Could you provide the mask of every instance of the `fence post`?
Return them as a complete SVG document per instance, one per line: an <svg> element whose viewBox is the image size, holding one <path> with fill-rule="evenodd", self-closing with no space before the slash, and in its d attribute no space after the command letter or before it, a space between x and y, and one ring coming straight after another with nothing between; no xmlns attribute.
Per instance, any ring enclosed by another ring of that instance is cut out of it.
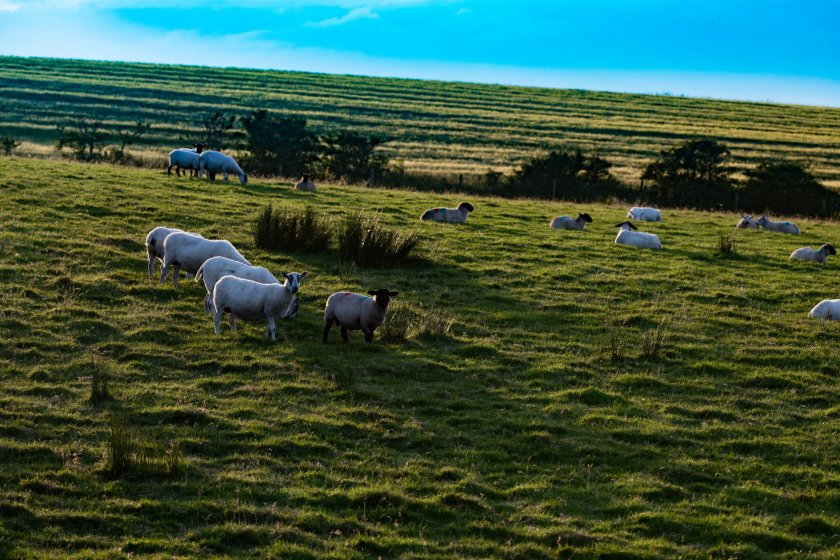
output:
<svg viewBox="0 0 840 560"><path fill-rule="evenodd" d="M557 185L557 181L558 180L554 179L552 181L552 199L553 201L556 197Z"/></svg>
<svg viewBox="0 0 840 560"><path fill-rule="evenodd" d="M283 163L279 163L278 166L278 177L283 177Z"/></svg>
<svg viewBox="0 0 840 560"><path fill-rule="evenodd" d="M370 185L374 185L375 184L376 176L376 170L375 168L371 168L369 183Z"/></svg>
<svg viewBox="0 0 840 560"><path fill-rule="evenodd" d="M463 184L463 173L459 174L458 183L459 190L462 190Z"/></svg>

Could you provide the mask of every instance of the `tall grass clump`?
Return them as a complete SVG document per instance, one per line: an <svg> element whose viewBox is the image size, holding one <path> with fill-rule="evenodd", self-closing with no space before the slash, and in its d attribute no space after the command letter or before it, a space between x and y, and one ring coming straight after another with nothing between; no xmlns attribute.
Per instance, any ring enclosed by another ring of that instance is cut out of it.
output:
<svg viewBox="0 0 840 560"><path fill-rule="evenodd" d="M269 204L260 214L254 222L254 239L256 247L268 250L309 253L322 251L328 248L332 232L332 223L325 217L318 217L313 208L309 206L302 210L288 207L275 209Z"/></svg>
<svg viewBox="0 0 840 560"><path fill-rule="evenodd" d="M411 252L418 246L420 240L419 233L415 230L403 233L382 225L379 215L369 216L362 211L355 211L346 215L338 231L338 240L339 256L342 261L354 263L361 266L391 265L406 260Z"/></svg>
<svg viewBox="0 0 840 560"><path fill-rule="evenodd" d="M657 358L662 350L668 334L667 329L666 321L662 319L655 329L649 329L642 333L641 348L641 356L644 358Z"/></svg>
<svg viewBox="0 0 840 560"><path fill-rule="evenodd" d="M731 234L725 234L719 236L718 243L716 247L718 254L723 255L732 255L736 254L736 242Z"/></svg>
<svg viewBox="0 0 840 560"><path fill-rule="evenodd" d="M389 306L387 318L379 331L383 340L387 343L404 341L410 338L429 340L440 338L448 335L456 319L456 315L448 310L434 307L416 309L402 302L394 302Z"/></svg>
<svg viewBox="0 0 840 560"><path fill-rule="evenodd" d="M105 459L105 472L110 476L116 478L128 473L146 467L148 459L142 449L137 432L129 426L125 418L114 414L110 421L110 427Z"/></svg>
<svg viewBox="0 0 840 560"><path fill-rule="evenodd" d="M109 376L107 368L102 365L98 362L94 360L91 371L91 389L89 402L93 404L99 404L110 399L109 386Z"/></svg>

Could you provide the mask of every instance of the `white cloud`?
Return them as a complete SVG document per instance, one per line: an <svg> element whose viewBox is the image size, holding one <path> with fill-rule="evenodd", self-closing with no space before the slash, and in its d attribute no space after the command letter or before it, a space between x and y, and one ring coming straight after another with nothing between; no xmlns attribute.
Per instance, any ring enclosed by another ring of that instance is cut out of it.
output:
<svg viewBox="0 0 840 560"><path fill-rule="evenodd" d="M357 8L350 11L342 17L334 17L318 22L310 22L306 24L309 27L320 27L320 28L337 26L346 24L353 21L363 19L370 19L379 20L379 15L367 7Z"/></svg>
<svg viewBox="0 0 840 560"><path fill-rule="evenodd" d="M437 5L450 5L461 0L289 0L282 2L275 0L215 0L212 4L213 9L230 8L263 8L275 10L288 8L329 7L339 8L353 11L363 9L373 12L377 10ZM0 0L0 11L14 11L3 7L9 6L16 10L23 9L68 9L83 8L106 9L139 8L167 8L172 6L172 0L32 0L22 3L9 0ZM207 0L177 0L179 8L203 7L208 5Z"/></svg>
<svg viewBox="0 0 840 560"><path fill-rule="evenodd" d="M15 12L21 9L23 6L22 4L5 0L0 0L0 12Z"/></svg>

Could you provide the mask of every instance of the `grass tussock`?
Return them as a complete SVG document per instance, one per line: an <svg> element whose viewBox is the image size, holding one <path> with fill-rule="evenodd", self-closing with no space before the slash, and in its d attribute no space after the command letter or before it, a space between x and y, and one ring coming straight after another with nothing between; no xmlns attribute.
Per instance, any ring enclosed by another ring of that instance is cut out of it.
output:
<svg viewBox="0 0 840 560"><path fill-rule="evenodd" d="M347 214L343 220L338 231L338 242L339 256L342 261L349 263L354 263L360 266L371 266L394 265L405 261L420 242L419 232L415 230L400 232L382 224L379 215L369 215L362 211L355 211Z"/></svg>
<svg viewBox="0 0 840 560"><path fill-rule="evenodd" d="M276 251L312 253L326 250L329 246L333 228L331 221L327 218L318 216L312 207L308 206L303 209L287 207L275 209L269 204L255 220L253 233L255 245L259 248Z"/></svg>
<svg viewBox="0 0 840 560"><path fill-rule="evenodd" d="M138 432L129 424L127 419L119 415L111 415L109 433L104 464L105 473L113 478L118 478L129 473L145 469L149 463L149 458L142 447Z"/></svg>
<svg viewBox="0 0 840 560"><path fill-rule="evenodd" d="M729 255L733 255L737 254L736 247L736 241L731 234L725 234L719 236L718 241L716 248L717 253L724 256Z"/></svg>
<svg viewBox="0 0 840 560"><path fill-rule="evenodd" d="M646 330L642 332L641 347L641 357L651 359L659 357L668 338L669 333L668 326L665 320L661 320L657 326Z"/></svg>
<svg viewBox="0 0 840 560"><path fill-rule="evenodd" d="M92 404L100 404L111 399L109 388L109 383L110 377L109 370L106 365L95 359L91 362L91 383L89 401Z"/></svg>
<svg viewBox="0 0 840 560"><path fill-rule="evenodd" d="M447 309L438 307L416 308L404 302L396 301L389 306L387 319L380 329L381 336L385 342L400 342L412 338L427 340L434 340L449 335L451 329L457 318L456 314Z"/></svg>

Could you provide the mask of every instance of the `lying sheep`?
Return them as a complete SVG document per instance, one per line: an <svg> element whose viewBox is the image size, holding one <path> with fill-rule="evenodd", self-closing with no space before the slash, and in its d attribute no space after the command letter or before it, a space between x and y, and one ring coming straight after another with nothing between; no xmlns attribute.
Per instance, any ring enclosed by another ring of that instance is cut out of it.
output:
<svg viewBox="0 0 840 560"><path fill-rule="evenodd" d="M201 235L180 230L176 228L156 227L148 233L145 243L147 251L148 264L148 268L150 279L154 280L154 268L156 260L163 261L164 251L164 240L169 234L174 232L187 233L201 238Z"/></svg>
<svg viewBox="0 0 840 560"><path fill-rule="evenodd" d="M250 264L235 248L228 240L210 240L181 232L173 232L164 239L164 247L163 266L161 271L160 284L164 284L170 267L174 267L173 274L173 285L177 287L178 273L181 268L187 273L195 274L204 262L215 256L223 256L242 263Z"/></svg>
<svg viewBox="0 0 840 560"><path fill-rule="evenodd" d="M782 221L778 222L770 220L765 216L761 216L756 221L757 224L768 231L792 234L799 234L800 231L797 225L788 221Z"/></svg>
<svg viewBox="0 0 840 560"><path fill-rule="evenodd" d="M626 218L642 221L651 221L662 222L662 215L660 210L648 207L632 207L627 214Z"/></svg>
<svg viewBox="0 0 840 560"><path fill-rule="evenodd" d="M461 202L457 208L443 208L443 207L428 209L421 216L420 220L427 220L450 223L466 223L469 213L473 211L474 207L469 202Z"/></svg>
<svg viewBox="0 0 840 560"><path fill-rule="evenodd" d="M560 229L583 230L587 223L592 223L592 219L588 213L580 213L578 217L574 219L568 216L563 216L555 217L549 226L554 229Z"/></svg>
<svg viewBox="0 0 840 560"><path fill-rule="evenodd" d="M213 297L215 334L220 334L220 322L224 313L229 313L229 322L231 330L236 332L236 320L253 321L267 320L267 324L264 336L276 341L276 331L275 320L287 316L295 301L294 295L301 279L306 276L305 272L301 274L295 273L284 274L287 280L284 285L274 284L265 284L246 279L228 275L219 279L214 288Z"/></svg>
<svg viewBox="0 0 840 560"><path fill-rule="evenodd" d="M280 284L278 279L263 267L254 267L239 261L220 256L215 256L206 260L197 271L195 277L196 282L203 280L207 293L205 297L205 311L209 313L213 312L212 300L214 287L220 278L229 275L266 284Z"/></svg>
<svg viewBox="0 0 840 560"><path fill-rule="evenodd" d="M314 183L311 179L311 175L307 174L303 174L301 180L295 184L295 189L308 192L316 192L316 188Z"/></svg>
<svg viewBox="0 0 840 560"><path fill-rule="evenodd" d="M400 293L382 288L376 291L368 291L369 296L348 292L338 292L331 295L327 301L324 314L325 321L322 339L323 343L327 342L328 334L333 324L341 326L341 334L344 344L349 341L348 330L363 330L366 343L371 343L375 329L382 325L385 320L388 306L392 298Z"/></svg>
<svg viewBox="0 0 840 560"><path fill-rule="evenodd" d="M208 173L208 180L213 180L218 173L222 173L224 181L227 182L229 175L234 175L238 176L241 184L247 184L247 176L244 172L232 157L217 151L203 151L199 157L199 179L203 178L204 171Z"/></svg>
<svg viewBox="0 0 840 560"><path fill-rule="evenodd" d="M791 253L790 258L793 259L813 262L818 263L825 263L829 255L836 255L837 253L832 244L824 244L817 250L815 250L810 247L799 248Z"/></svg>
<svg viewBox="0 0 840 560"><path fill-rule="evenodd" d="M812 308L808 315L809 317L830 320L840 320L840 299L827 299L820 302Z"/></svg>
<svg viewBox="0 0 840 560"><path fill-rule="evenodd" d="M753 219L751 215L743 214L741 220L737 223L736 228L739 229L759 229L759 226L756 220Z"/></svg>
<svg viewBox="0 0 840 560"><path fill-rule="evenodd" d="M661 243L657 235L638 231L630 231L638 229L630 222L626 221L614 226L621 228L615 239L615 244L622 244L634 246L642 248L661 249Z"/></svg>
<svg viewBox="0 0 840 560"><path fill-rule="evenodd" d="M204 151L205 144L195 144L193 148L181 148L173 150L169 153L167 167L167 174L171 176L171 169L175 166L177 175L179 178L181 169L188 170L189 168L191 177L198 173L199 169L199 155Z"/></svg>

